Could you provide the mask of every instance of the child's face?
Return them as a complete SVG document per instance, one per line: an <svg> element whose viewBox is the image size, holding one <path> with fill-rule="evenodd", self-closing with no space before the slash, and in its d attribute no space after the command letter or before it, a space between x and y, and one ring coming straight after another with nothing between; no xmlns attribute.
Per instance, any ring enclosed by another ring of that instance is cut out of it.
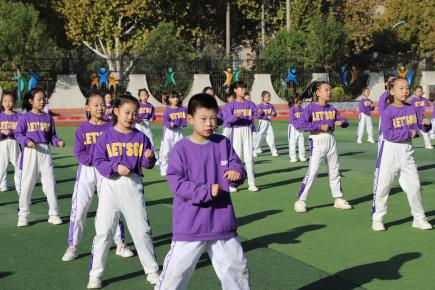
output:
<svg viewBox="0 0 435 290"><path fill-rule="evenodd" d="M390 94L394 96L394 99L403 102L408 98L409 94L409 86L407 81L403 79L399 79L397 80L396 80L393 86L390 90Z"/></svg>
<svg viewBox="0 0 435 290"><path fill-rule="evenodd" d="M194 133L207 139L212 135L215 130L217 126L217 113L214 109L201 108L197 108L193 116L188 115L188 122L192 125Z"/></svg>
<svg viewBox="0 0 435 290"><path fill-rule="evenodd" d="M331 86L327 84L322 84L318 89L316 92L317 95L319 100L325 101L329 101L331 98L332 91L331 90Z"/></svg>
<svg viewBox="0 0 435 290"><path fill-rule="evenodd" d="M147 101L149 97L148 95L145 91L141 91L139 97L140 101L143 103L147 102Z"/></svg>
<svg viewBox="0 0 435 290"><path fill-rule="evenodd" d="M269 103L271 99L271 98L270 94L266 94L263 98L263 100L265 103Z"/></svg>
<svg viewBox="0 0 435 290"><path fill-rule="evenodd" d="M365 89L363 93L363 95L366 99L370 94L370 90L369 89Z"/></svg>
<svg viewBox="0 0 435 290"><path fill-rule="evenodd" d="M111 97L111 95L110 94L106 94L104 98L105 99L105 103L108 104L110 104L112 100Z"/></svg>
<svg viewBox="0 0 435 290"><path fill-rule="evenodd" d="M246 88L242 87L238 87L234 89L234 94L235 92L236 97L243 98L245 97L246 92Z"/></svg>
<svg viewBox="0 0 435 290"><path fill-rule="evenodd" d="M91 98L86 106L86 112L87 110L90 114L92 118L93 117L101 120L103 117L105 113L105 107L106 109L105 103L101 97L91 97Z"/></svg>
<svg viewBox="0 0 435 290"><path fill-rule="evenodd" d="M423 94L423 90L421 88L417 88L415 91L415 96L417 97L421 97Z"/></svg>
<svg viewBox="0 0 435 290"><path fill-rule="evenodd" d="M170 95L169 100L170 107L171 106L177 106L179 102L179 98L180 100L179 96L175 95Z"/></svg>
<svg viewBox="0 0 435 290"><path fill-rule="evenodd" d="M299 100L297 101L296 101L295 105L298 107L302 107L302 102L303 101Z"/></svg>
<svg viewBox="0 0 435 290"><path fill-rule="evenodd" d="M4 95L2 99L2 105L5 110L10 111L13 109L14 104L14 100L13 96L9 95Z"/></svg>
<svg viewBox="0 0 435 290"><path fill-rule="evenodd" d="M125 102L121 107L117 108L114 109L114 113L117 117L118 122L116 123L118 124L125 128L132 128L135 122L138 111L138 107L133 103L129 102Z"/></svg>
<svg viewBox="0 0 435 290"><path fill-rule="evenodd" d="M31 98L29 101L33 108L37 110L42 111L45 105L45 96L43 92L39 92L35 94L33 100Z"/></svg>

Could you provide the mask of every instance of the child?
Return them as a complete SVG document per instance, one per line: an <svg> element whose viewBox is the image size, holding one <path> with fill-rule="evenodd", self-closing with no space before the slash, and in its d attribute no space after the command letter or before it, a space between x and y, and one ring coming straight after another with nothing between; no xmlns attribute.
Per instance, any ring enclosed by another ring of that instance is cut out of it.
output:
<svg viewBox="0 0 435 290"><path fill-rule="evenodd" d="M224 122L223 114L221 109L219 108L217 116L217 125L218 127L222 125ZM212 87L208 86L203 89L203 94L208 94L216 98L214 90Z"/></svg>
<svg viewBox="0 0 435 290"><path fill-rule="evenodd" d="M226 121L228 120L226 116L225 117L225 113L228 109L227 108L228 104L235 100L234 96L231 92L229 95L228 93L226 100L227 102L224 106L221 112L221 114L223 121L223 128L222 135L231 140L232 131L231 129L231 125Z"/></svg>
<svg viewBox="0 0 435 290"><path fill-rule="evenodd" d="M411 99L410 104L415 107L415 108L420 115L420 119L424 119L424 114L427 108L431 107L430 106L429 100L423 97L423 90L422 86L416 86L416 88L414 94L414 98ZM431 144L430 138L428 133L421 130L420 131L420 135L423 137L426 149L432 149L434 148Z"/></svg>
<svg viewBox="0 0 435 290"><path fill-rule="evenodd" d="M164 126L163 131L161 148L160 153L160 166L161 176L166 176L169 155L175 143L183 138L182 128L186 127L187 117L187 112L185 108L181 106L182 102L181 97L177 91L173 91L169 94L169 98L167 99L168 105L164 113L163 118Z"/></svg>
<svg viewBox="0 0 435 290"><path fill-rule="evenodd" d="M232 134L232 138L231 140L235 151L239 158L243 157L246 167L248 182L248 190L254 192L259 190L255 185L255 178L253 156L253 138L252 129L254 118L258 117L257 108L254 103L248 100L245 100L246 86L242 81L235 82L233 91L236 97L237 98L226 106L224 114L225 114L227 123L231 126ZM236 188L231 188L231 192L235 192Z"/></svg>
<svg viewBox="0 0 435 290"><path fill-rule="evenodd" d="M305 202L307 198L309 191L315 178L321 162L326 159L329 169L329 177L332 196L335 198L334 207L341 209L352 209L349 203L342 198L343 194L341 190L341 177L339 171L338 154L336 140L333 133L336 126L347 127L348 123L347 119L341 117L338 111L332 106L327 103L331 98L331 87L329 83L324 81L314 81L304 94L316 101L307 106L304 110L299 122L300 128L305 131L310 132L309 140L310 148L310 158L308 170L301 185L297 200L294 205L295 211L301 213L307 211Z"/></svg>
<svg viewBox="0 0 435 290"><path fill-rule="evenodd" d="M261 151L261 142L264 137L269 146L271 153L271 155L275 157L279 155L275 146L275 138L273 129L271 119L277 115L275 108L271 103L270 105L271 96L268 91L263 91L261 96L262 98L262 103L258 105L259 123L256 136L254 140L254 157L256 157L257 153Z"/></svg>
<svg viewBox="0 0 435 290"><path fill-rule="evenodd" d="M374 143L373 136L373 128L371 116L371 112L374 110L374 106L373 101L369 99L370 91L368 87L364 88L362 96L359 103L359 112L360 110L359 118L359 122L357 134L357 143L360 144L362 143L362 140L364 128L366 126L368 137L368 143Z"/></svg>
<svg viewBox="0 0 435 290"><path fill-rule="evenodd" d="M18 113L14 112L14 108L16 100L16 97L14 93L6 90L1 97L0 108L0 184L0 191L3 192L8 190L7 181L7 171L8 163L11 162L15 169L14 178L16 191L20 196L20 180L19 159L20 149L15 137L15 132L19 117Z"/></svg>
<svg viewBox="0 0 435 290"><path fill-rule="evenodd" d="M109 122L110 122L112 117L113 111L113 98L111 94L109 93L108 93L104 96L105 104L105 108L106 106L105 113L103 119L104 121Z"/></svg>
<svg viewBox="0 0 435 290"><path fill-rule="evenodd" d="M433 102L432 111L432 120L431 118L432 130L430 132L430 137L431 139L435 139L435 101Z"/></svg>
<svg viewBox="0 0 435 290"><path fill-rule="evenodd" d="M156 119L154 106L150 103L148 103L149 93L144 87L143 89L139 89L138 93L140 104L138 116L136 122L135 128L142 132L147 136L151 143L154 149L155 148L153 140L153 136L152 132L150 128L150 123L153 123Z"/></svg>
<svg viewBox="0 0 435 290"><path fill-rule="evenodd" d="M151 144L146 135L133 128L138 113L139 103L137 99L128 95L124 95L115 101L113 113L113 127L106 129L97 141L93 162L99 173L103 176L101 181L98 207L95 222L95 228L96 234L94 238L90 269L88 289L101 288L101 279L108 253L120 215L123 215L128 226L141 263L147 276L147 280L154 285L158 280L158 269L151 238L151 231L148 221L144 200L141 167L151 169L154 165L155 159Z"/></svg>
<svg viewBox="0 0 435 290"><path fill-rule="evenodd" d="M41 180L43 192L46 196L49 207L49 217L48 222L55 225L62 224L62 221L59 216L57 196L55 186L55 180L52 155L49 144L59 147L64 147L64 141L57 137L53 118L42 111L45 104L45 95L43 90L39 88L35 88L25 96L22 107L28 111L20 117L16 128L15 135L20 145L24 148L21 155L21 179L17 227L28 226L29 206L33 189L35 185L39 174L41 175Z"/></svg>
<svg viewBox="0 0 435 290"><path fill-rule="evenodd" d="M199 94L192 97L188 105L188 119L193 128L193 132L191 136L184 138L175 145L170 158L168 170L168 180L170 187L174 194L173 207L173 239L170 250L166 257L160 279L154 289L186 289L197 263L203 252L207 251L223 289L250 289L247 262L238 236L235 216L229 191L229 187L243 183L244 177L243 165L231 145L230 141L222 135L214 134L218 108L216 100L207 94Z"/></svg>
<svg viewBox="0 0 435 290"><path fill-rule="evenodd" d="M372 229L375 231L381 231L385 230L382 220L387 211L387 204L388 195L396 174L399 174L399 182L402 188L406 193L413 217L413 222L412 227L427 230L432 229L431 224L427 222L422 204L422 198L420 190L420 183L416 164L413 156L414 150L412 144L412 138L418 137L419 130L426 132L431 128L429 120L422 118L421 114L412 106L405 102L409 93L409 88L408 83L405 79L398 77L389 81L387 86L389 94L388 99L389 106L383 111L381 128L384 139L381 145L376 164L374 183L374 196L372 212Z"/></svg>
<svg viewBox="0 0 435 290"><path fill-rule="evenodd" d="M289 103L290 110L289 115L288 137L289 143L289 161L293 163L297 162L298 160L296 156L296 144L298 144L299 156L299 160L303 162L307 161L305 157L305 153L304 134L302 130L300 130L299 124L299 120L301 116L303 111L302 106L303 101L301 97L297 92Z"/></svg>
<svg viewBox="0 0 435 290"><path fill-rule="evenodd" d="M381 130L380 131L381 125L381 116L383 111L387 106L387 100L388 96L387 85L389 81L397 77L396 75L392 74L387 74L384 78L385 85L385 89L384 93L380 96L378 102L379 120L379 124L378 147L378 154L379 152L381 143L382 143L383 138Z"/></svg>
<svg viewBox="0 0 435 290"><path fill-rule="evenodd" d="M68 247L61 261L72 261L76 259L78 255L77 247L82 237L86 220L88 209L91 204L94 193L100 184L101 176L96 169L93 163L93 158L98 137L107 129L111 127L111 123L106 123L103 119L105 110L105 106L103 97L97 94L93 94L86 99L86 116L88 121L83 124L76 130L74 146L74 154L79 163L77 174L77 178L72 198L72 204L68 240ZM117 245L116 254L123 257L130 257L134 255L132 251L124 244L124 225L120 220L115 237L115 242Z"/></svg>

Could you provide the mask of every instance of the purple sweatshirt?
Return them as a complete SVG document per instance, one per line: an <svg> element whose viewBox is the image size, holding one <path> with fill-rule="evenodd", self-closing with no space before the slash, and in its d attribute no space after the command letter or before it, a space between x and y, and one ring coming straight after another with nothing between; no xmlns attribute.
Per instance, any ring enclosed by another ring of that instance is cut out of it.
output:
<svg viewBox="0 0 435 290"><path fill-rule="evenodd" d="M220 135L211 135L210 141L201 144L195 143L185 138L176 143L170 155L167 176L169 185L174 194L173 205L173 241L195 241L228 239L236 236L237 225L229 191L230 182L222 176L229 169L238 171L243 177L235 184L230 184L234 186L243 183L246 175L241 162L228 139ZM214 199L211 195L211 184L219 184L221 188L220 195Z"/></svg>
<svg viewBox="0 0 435 290"><path fill-rule="evenodd" d="M427 132L431 129L431 125L424 126L422 123L423 119L417 110L411 105L407 103L403 103L403 107L398 107L390 105L384 110L381 116L381 131L385 140L392 142L403 142L407 141L411 138L412 134L411 130L415 130L418 136L419 129L423 131L423 132Z"/></svg>
<svg viewBox="0 0 435 290"><path fill-rule="evenodd" d="M167 106L163 116L164 126L167 128L171 129L170 123L171 121L175 124L173 128L182 127L186 127L187 123L187 112L186 108L182 107L171 108L170 106Z"/></svg>
<svg viewBox="0 0 435 290"><path fill-rule="evenodd" d="M89 166L93 166L93 158L95 150L98 137L108 128L112 127L112 123L105 123L100 125L96 125L91 123L87 121L77 128L75 136L74 147L74 154L79 163L83 165Z"/></svg>
<svg viewBox="0 0 435 290"><path fill-rule="evenodd" d="M113 104L106 104L105 116L104 114L103 119L103 120L110 123L111 119L113 112Z"/></svg>
<svg viewBox="0 0 435 290"><path fill-rule="evenodd" d="M292 106L289 113L289 123L294 127L297 129L299 129L299 120L302 115L303 111L303 109L302 107Z"/></svg>
<svg viewBox="0 0 435 290"><path fill-rule="evenodd" d="M38 143L50 143L57 147L61 139L57 137L55 127L54 121L52 117L46 113L36 114L31 111L29 111L20 117L16 128L15 135L16 138L19 143L24 146L27 146L28 142L32 140L35 144Z"/></svg>
<svg viewBox="0 0 435 290"><path fill-rule="evenodd" d="M114 127L110 127L103 132L98 139L97 142L94 154L93 163L101 175L107 178L110 178L118 174L117 167L120 163L128 168L130 172L138 175L143 176L141 168L142 167L150 169L154 166L155 159L151 160L145 157L144 152L149 149L153 150L150 142L146 135L134 128L131 133L122 133L115 130Z"/></svg>
<svg viewBox="0 0 435 290"><path fill-rule="evenodd" d="M229 104L228 102L227 104L225 104L221 111L221 115L223 120L223 127L226 128L231 128L231 126L228 122L228 116L227 118L226 114L228 111L227 106L228 108Z"/></svg>
<svg viewBox="0 0 435 290"><path fill-rule="evenodd" d="M0 139L15 139L15 132L20 116L20 114L14 112L13 114L9 115L1 111L0 116L0 130L8 130L12 133L8 135L7 136L1 133L0 134Z"/></svg>
<svg viewBox="0 0 435 290"><path fill-rule="evenodd" d="M143 123L144 120L151 121L149 120L154 121L156 118L155 113L155 109L153 105L149 103L143 104L145 103L140 103L139 111L138 114L137 119L137 123Z"/></svg>
<svg viewBox="0 0 435 290"><path fill-rule="evenodd" d="M245 100L241 102L235 100L229 103L224 107L225 111L226 121L230 127L236 128L241 127L249 126L253 129L254 123L254 118L259 119L258 110L255 104L249 100ZM241 113L243 114L239 117L236 116L237 113Z"/></svg>
<svg viewBox="0 0 435 290"><path fill-rule="evenodd" d="M310 103L303 111L301 118L299 118L299 128L307 132L313 132L320 131L321 125L327 124L330 131L335 131L335 121L341 121L344 123L340 126L345 129L348 125L348 120L340 116L339 112L331 105L328 104L324 105L320 105L316 103Z"/></svg>
<svg viewBox="0 0 435 290"><path fill-rule="evenodd" d="M374 105L372 100L371 99L362 97L360 100L359 105L359 112L364 114L368 116L371 116L371 113L374 109Z"/></svg>
<svg viewBox="0 0 435 290"><path fill-rule="evenodd" d="M269 103L267 104L262 103L257 106L258 111L262 110L263 112L262 116L259 111L258 114L258 119L261 120L270 120L269 117L272 117L276 115L276 111L274 106L273 105Z"/></svg>
<svg viewBox="0 0 435 290"><path fill-rule="evenodd" d="M423 97L415 97L415 96L411 99L410 103L423 118L424 116L424 114L427 108L431 107L430 106L429 100Z"/></svg>
<svg viewBox="0 0 435 290"><path fill-rule="evenodd" d="M383 111L387 106L388 105L387 102L388 92L386 91L379 97L378 104L378 110L380 115L381 115Z"/></svg>

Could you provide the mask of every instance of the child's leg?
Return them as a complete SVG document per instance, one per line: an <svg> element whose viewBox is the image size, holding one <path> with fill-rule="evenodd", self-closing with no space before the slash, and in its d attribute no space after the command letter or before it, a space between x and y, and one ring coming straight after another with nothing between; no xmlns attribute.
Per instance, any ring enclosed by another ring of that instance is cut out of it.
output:
<svg viewBox="0 0 435 290"><path fill-rule="evenodd" d="M271 122L266 122L268 123L267 127L266 136L266 141L269 147L272 154L277 154L277 150L275 146L275 139L273 127Z"/></svg>
<svg viewBox="0 0 435 290"><path fill-rule="evenodd" d="M374 142L373 135L373 129L372 118L368 116L366 118L367 133L368 135L368 141L370 142Z"/></svg>
<svg viewBox="0 0 435 290"><path fill-rule="evenodd" d="M290 123L288 126L288 134L289 152L289 160L295 160L296 158L296 141L293 137L293 127Z"/></svg>
<svg viewBox="0 0 435 290"><path fill-rule="evenodd" d="M18 215L27 217L30 214L29 205L32 194L33 189L36 183L39 173L39 167L37 157L38 153L36 149L32 149L25 147L21 157L22 160L21 165L21 190L19 198L19 210Z"/></svg>
<svg viewBox="0 0 435 290"><path fill-rule="evenodd" d="M114 181L108 179L104 179L101 185L100 192L104 192L104 194L100 195L99 200L96 217L95 218L95 230L96 234L93 241L92 252L90 264L90 270L89 277L99 277L103 274L108 252L114 236L116 225L118 224L119 216L119 197L114 190L115 190L112 185Z"/></svg>
<svg viewBox="0 0 435 290"><path fill-rule="evenodd" d="M117 195L120 202L120 209L124 217L133 240L141 263L146 274L154 273L158 271L158 264L157 264L151 237L151 229L149 224L143 197L143 189L141 177L135 175L128 177L122 177L115 182L110 183L117 192Z"/></svg>
<svg viewBox="0 0 435 290"><path fill-rule="evenodd" d="M430 132L430 137L431 139L435 139L435 118L432 118L431 121L432 126L432 130Z"/></svg>
<svg viewBox="0 0 435 290"><path fill-rule="evenodd" d="M261 143L263 139L265 136L267 129L267 121L261 120L259 122L257 133L255 134L255 138L253 138L253 148L254 152L261 151Z"/></svg>
<svg viewBox="0 0 435 290"><path fill-rule="evenodd" d="M365 120L365 114L361 113L359 115L359 119L357 135L357 141L358 143L362 142L363 132L364 132Z"/></svg>
<svg viewBox="0 0 435 290"><path fill-rule="evenodd" d="M216 273L220 281L223 290L234 290L239 289L241 290L250 289L249 276L249 272L246 259L244 255L243 250L238 237L225 240L209 241L208 253Z"/></svg>
<svg viewBox="0 0 435 290"><path fill-rule="evenodd" d="M161 154L161 158L160 163L161 161L160 167L161 175L166 175L166 170L167 172L169 154L171 149L171 145L172 141L171 142L172 136L172 131L166 128L164 130L160 153Z"/></svg>
<svg viewBox="0 0 435 290"><path fill-rule="evenodd" d="M222 133L222 135L229 139L231 139L231 128L225 127L224 126Z"/></svg>
<svg viewBox="0 0 435 290"><path fill-rule="evenodd" d="M19 169L20 161L20 150L19 145L17 141L13 140L10 145L11 145L9 153L10 153L10 160L14 167L14 181L16 190L19 196L20 194L20 167Z"/></svg>
<svg viewBox="0 0 435 290"><path fill-rule="evenodd" d="M151 143L151 144L155 151L156 151L156 150L153 139L153 135L148 121L145 121L144 124L144 132L146 136L147 136Z"/></svg>
<svg viewBox="0 0 435 290"><path fill-rule="evenodd" d="M310 189L316 176L320 166L320 163L324 160L325 156L323 149L319 146L318 142L310 137L309 139L310 147L310 156L309 167L304 178L297 196L299 200L306 200Z"/></svg>
<svg viewBox="0 0 435 290"><path fill-rule="evenodd" d="M335 137L332 135L330 135L330 147L326 157L329 170L329 175L331 192L333 197L336 198L344 196L341 190L341 178L339 170L338 153Z"/></svg>
<svg viewBox="0 0 435 290"><path fill-rule="evenodd" d="M423 138L425 145L426 148L430 148L432 147L431 142L429 136L429 134L420 130L420 134Z"/></svg>
<svg viewBox="0 0 435 290"><path fill-rule="evenodd" d="M253 149L252 140L252 132L250 127L246 126L241 128L242 141L243 151L243 158L245 163L247 175L248 183L249 186L255 186L255 175L253 157L253 152L252 147Z"/></svg>
<svg viewBox="0 0 435 290"><path fill-rule="evenodd" d="M298 145L299 157L300 160L304 160L305 158L305 151L304 136L303 131L300 131L295 129L295 130L297 134Z"/></svg>
<svg viewBox="0 0 435 290"><path fill-rule="evenodd" d="M207 245L207 241L195 241L191 242L177 241L173 241L170 250L166 256L160 278L154 289L163 290L171 290L173 289L182 290L186 289L197 263L201 255L204 251Z"/></svg>
<svg viewBox="0 0 435 290"><path fill-rule="evenodd" d="M56 191L55 186L55 177L53 168L53 164L52 155L48 144L38 144L38 161L41 175L41 179L42 189L47 198L47 200L49 207L49 213L48 211L49 216L59 216L58 207L58 203Z"/></svg>
<svg viewBox="0 0 435 290"><path fill-rule="evenodd" d="M5 140L1 140L0 143L0 153L1 151L0 158L0 191L6 191L8 187L7 184L7 169L9 161L9 155L10 157L9 150L8 141L7 139Z"/></svg>
<svg viewBox="0 0 435 290"><path fill-rule="evenodd" d="M383 140L383 137L381 129L381 117L379 117L379 122L378 126L379 130L378 139L378 156L380 151L381 147L381 144Z"/></svg>

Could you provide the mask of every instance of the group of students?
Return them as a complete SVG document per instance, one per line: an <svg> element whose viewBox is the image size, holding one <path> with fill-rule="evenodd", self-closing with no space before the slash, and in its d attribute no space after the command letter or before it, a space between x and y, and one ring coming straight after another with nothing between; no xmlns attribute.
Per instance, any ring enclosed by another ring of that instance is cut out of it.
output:
<svg viewBox="0 0 435 290"><path fill-rule="evenodd" d="M173 209L173 240L160 274L154 251L149 223L145 205L142 168L151 169L157 161L150 125L155 119L155 109L148 101L148 92L143 89L138 92L138 99L127 94L113 101L110 96L90 95L86 101L86 115L88 120L77 129L74 144L74 153L79 163L73 195L67 249L61 260L71 261L78 257L77 248L84 230L87 213L95 191L99 198L95 224L95 237L93 243L88 288L102 288L101 280L112 238L117 245L116 254L126 258L134 255L124 242L124 220L127 225L148 281L158 289L185 289L202 253L207 252L224 289L249 289L249 271L237 232L236 220L230 194L247 178L250 191L256 191L253 156L258 153L262 137L268 140L272 155L276 155L271 120L277 114L270 102L270 93L262 92L262 103L258 106L246 98L246 85L240 81L235 83L232 91L235 97L220 110L210 88L206 88L204 93L193 96L186 109L181 106L181 96L176 92L171 92L166 100L168 105L163 116L164 128L159 157L161 175L167 176L169 187L174 194ZM6 91L1 98L0 129L1 168L0 184L4 190L7 162L12 162L16 169L15 176L16 189L19 195L18 227L27 226L32 191L39 174L49 206L49 223L60 224L50 144L61 147L66 145L56 134L53 117L43 112L46 98L43 90L35 89L25 96L24 105L27 112L21 116L14 112L15 96ZM413 154L412 139L431 129L431 124L416 107L408 103L409 87L405 79L396 77L386 80L386 105L381 114L380 130L382 138L376 164L373 195L372 230L377 231L385 230L382 220L386 212L386 202L395 174L400 174L399 181L408 198L414 220L411 226L421 229L431 229L423 210L419 179ZM296 162L296 144L299 144L299 160L305 162L303 132L309 132L310 161L308 169L300 187L294 207L295 212L307 212L306 200L321 163L326 159L329 169L330 186L335 208L347 210L353 208L342 196L337 147L334 132L337 127L347 128L348 122L329 102L332 93L330 83L316 81L300 96L296 96L291 103L289 122L289 161ZM192 135L184 137L181 130L188 122L193 128ZM223 134L217 134L218 123L224 125ZM311 103L302 109L303 100L311 99ZM260 120L256 131L254 119Z"/></svg>

